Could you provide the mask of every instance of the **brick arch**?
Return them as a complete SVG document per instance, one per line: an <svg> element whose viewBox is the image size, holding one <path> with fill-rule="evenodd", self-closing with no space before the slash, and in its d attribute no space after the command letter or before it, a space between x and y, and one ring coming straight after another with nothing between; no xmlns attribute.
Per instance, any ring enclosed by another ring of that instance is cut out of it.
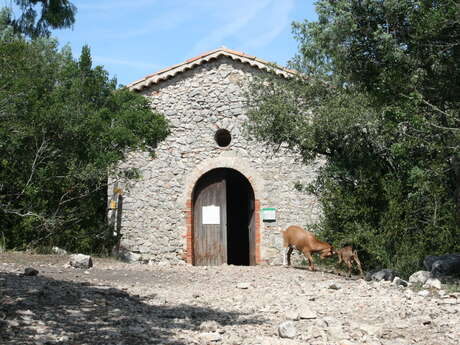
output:
<svg viewBox="0 0 460 345"><path fill-rule="evenodd" d="M212 170L218 168L227 168L235 170L242 174L248 181L252 188L254 193L255 209L255 248L256 264L262 263L260 246L261 242L260 202L263 191L263 182L262 178L255 169L251 168L245 160L237 157L221 157L213 158L204 161L200 164L187 176L185 185L184 194L182 197L185 203L186 239L186 247L184 255L185 262L192 264L193 260L193 191L196 184L203 175Z"/></svg>

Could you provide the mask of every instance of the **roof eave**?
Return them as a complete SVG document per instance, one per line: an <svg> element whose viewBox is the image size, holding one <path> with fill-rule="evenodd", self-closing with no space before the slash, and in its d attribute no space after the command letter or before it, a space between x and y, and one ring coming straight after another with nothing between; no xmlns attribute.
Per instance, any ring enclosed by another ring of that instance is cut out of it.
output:
<svg viewBox="0 0 460 345"><path fill-rule="evenodd" d="M153 85L157 84L162 81L172 78L176 75L223 56L229 57L233 60L248 64L252 66L269 72L273 72L278 75L288 78L297 75L296 71L291 70L284 68L247 54L228 49L228 48L222 48L216 49L187 60L181 63L171 66L126 85L131 90L140 91Z"/></svg>

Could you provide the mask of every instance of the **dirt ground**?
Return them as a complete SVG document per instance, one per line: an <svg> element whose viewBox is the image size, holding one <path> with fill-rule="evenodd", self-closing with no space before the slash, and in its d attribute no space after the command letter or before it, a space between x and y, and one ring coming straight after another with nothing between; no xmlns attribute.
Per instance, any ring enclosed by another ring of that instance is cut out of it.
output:
<svg viewBox="0 0 460 345"><path fill-rule="evenodd" d="M0 344L74 345L213 344L241 344L248 345L293 344L368 345L429 344L458 345L460 337L460 294L446 291L427 290L421 294L416 290L379 282L367 282L361 279L349 279L330 273L309 271L302 268L286 268L278 266L258 266L252 267L232 266L196 267L187 265L175 266L159 266L123 263L112 259L93 258L94 267L87 270L74 269L68 266L69 256L33 255L22 253L0 254ZM23 275L25 267L32 267L40 271L36 277Z"/></svg>

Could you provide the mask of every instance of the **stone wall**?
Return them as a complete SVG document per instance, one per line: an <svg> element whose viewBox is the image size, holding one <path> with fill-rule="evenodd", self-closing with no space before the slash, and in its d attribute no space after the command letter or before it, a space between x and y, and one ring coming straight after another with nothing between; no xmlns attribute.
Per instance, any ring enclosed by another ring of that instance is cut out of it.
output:
<svg viewBox="0 0 460 345"><path fill-rule="evenodd" d="M198 177L215 167L228 167L236 169L248 178L250 173L255 196L261 203L261 208L274 206L277 210L277 222L265 223L261 221L261 258L269 263L280 264L282 241L279 231L292 224L307 226L318 221L320 211L317 201L314 197L298 191L294 188L295 182L308 183L314 179L318 162L308 167L304 166L295 155L282 148L276 153L260 143L248 140L243 134L243 124L247 119L245 107L244 89L248 82L259 70L226 57L221 57L216 60L203 64L144 90L142 94L150 99L152 107L166 116L170 121L171 135L157 147L154 159L144 152L134 152L130 154L128 160L120 164L118 168L137 167L141 174L141 179L120 185L123 190L123 207L121 220L122 246L131 251L141 253L145 259L175 263L182 261L186 250L186 223L185 219L186 203L191 197L191 192ZM220 148L214 140L215 131L221 128L226 129L231 133L232 141L228 147Z"/></svg>

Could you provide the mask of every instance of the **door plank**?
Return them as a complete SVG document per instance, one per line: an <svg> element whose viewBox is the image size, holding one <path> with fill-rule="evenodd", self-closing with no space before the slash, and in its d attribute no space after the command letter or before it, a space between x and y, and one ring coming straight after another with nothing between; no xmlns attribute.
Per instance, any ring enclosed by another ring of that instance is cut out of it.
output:
<svg viewBox="0 0 460 345"><path fill-rule="evenodd" d="M194 228L194 265L220 265L227 262L227 232L226 195L226 188L225 173L216 171L206 175L198 182L195 190L193 222ZM220 224L203 224L203 207L212 205L220 207Z"/></svg>

